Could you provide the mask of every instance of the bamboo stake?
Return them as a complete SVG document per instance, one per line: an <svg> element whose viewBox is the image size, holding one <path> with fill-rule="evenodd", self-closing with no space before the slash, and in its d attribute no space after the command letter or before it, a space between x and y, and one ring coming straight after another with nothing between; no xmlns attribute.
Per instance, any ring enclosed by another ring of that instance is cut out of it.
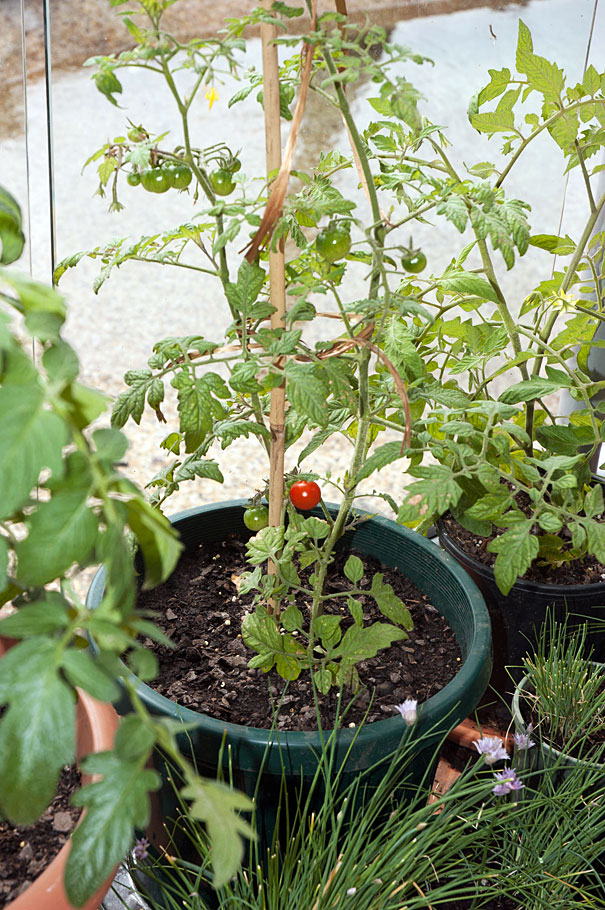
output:
<svg viewBox="0 0 605 910"><path fill-rule="evenodd" d="M281 165L281 124L278 59L277 48L273 42L276 35L276 27L262 22L261 29L266 155L267 174L278 171ZM271 435L269 497L269 524L274 527L280 525L284 488L285 414L285 382L270 391L270 429ZM275 310L271 316L271 329L285 328L286 301L285 296L285 260L283 246L281 242L275 251L269 252L270 301ZM263 0L264 9L270 10L273 0ZM268 567L269 574L275 574L275 565L270 561Z"/></svg>

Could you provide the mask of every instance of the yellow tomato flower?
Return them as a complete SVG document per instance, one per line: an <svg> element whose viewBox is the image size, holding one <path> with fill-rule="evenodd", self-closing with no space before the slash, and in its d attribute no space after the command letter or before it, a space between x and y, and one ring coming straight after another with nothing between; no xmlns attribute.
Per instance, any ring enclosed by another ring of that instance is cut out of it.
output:
<svg viewBox="0 0 605 910"><path fill-rule="evenodd" d="M219 96L214 86L207 89L205 96L209 103L209 109L211 109L215 101L217 101Z"/></svg>

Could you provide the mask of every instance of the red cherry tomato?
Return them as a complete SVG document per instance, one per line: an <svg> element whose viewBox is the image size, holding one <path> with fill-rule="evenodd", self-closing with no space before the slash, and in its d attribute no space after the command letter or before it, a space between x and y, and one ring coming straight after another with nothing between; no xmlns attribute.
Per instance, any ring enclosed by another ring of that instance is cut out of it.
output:
<svg viewBox="0 0 605 910"><path fill-rule="evenodd" d="M297 508L303 510L308 510L313 508L320 502L321 496L321 491L319 486L316 482L300 480L294 483L290 489L289 494L292 504Z"/></svg>

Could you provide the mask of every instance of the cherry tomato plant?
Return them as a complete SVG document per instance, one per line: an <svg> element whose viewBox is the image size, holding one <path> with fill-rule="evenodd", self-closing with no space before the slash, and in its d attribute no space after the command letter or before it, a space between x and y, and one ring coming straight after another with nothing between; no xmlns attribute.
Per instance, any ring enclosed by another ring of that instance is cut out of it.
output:
<svg viewBox="0 0 605 910"><path fill-rule="evenodd" d="M588 466L605 433L593 396L602 390L572 358L586 366L592 336L605 308L601 289L603 237L595 233L605 202L594 186L599 166L592 163L603 146L604 78L591 66L571 88L557 67L535 54L528 28L520 21L517 53L510 51L522 72L503 68L471 102L469 112L476 163L451 150L445 131L428 120L410 74L425 58L389 42L383 29L351 24L345 16L320 16L314 33L309 85L346 121L350 154L330 147L299 167L283 198L267 207L271 186L262 175L246 173L246 149L233 150L224 142L203 146L203 128L189 114L203 86L209 103L206 118L235 109L246 97L264 103L263 75L245 64L244 30L267 19L266 9L229 23L221 37L182 44L163 27L164 3L134 2L149 27L133 31L135 50L96 59L96 87L114 104L128 105L120 72L136 66L168 86L183 126L178 135L158 134L149 123L127 122L123 133L90 156L98 169L101 194L111 192L111 206L118 210L120 189L134 172L151 193L183 188L181 227L86 251L103 264L95 289L130 260L183 267L213 281L226 312L227 333L215 339L198 334L204 317L186 335L157 341L145 370L130 370L112 416L117 428L151 410L162 420L164 396L175 395L178 418L162 445L171 459L150 482L152 503L159 507L184 483L224 480L214 453L237 439L259 446L272 470L284 461L287 493L282 499L275 473L262 491L271 504L272 522L258 529L247 546L252 570L245 584L255 592L257 612L247 622L247 643L259 653L254 666L276 667L286 678L310 668L319 690L356 681L350 636L327 614L326 583L337 544L356 520L355 508L363 489L404 524L424 530L446 509L476 534L501 533L493 543L499 582L506 587L534 561L564 561L572 551L604 554L600 494L592 491ZM556 227L529 228L529 203L508 195L508 175L533 148L536 138L554 142L567 166L583 176L590 215L578 239L557 236ZM409 617L376 580L372 588L388 622L365 629L356 604L359 565L348 562L352 622L359 627L358 659L406 634ZM284 25L278 96L281 117L287 121L300 86L301 57L289 27L297 11L279 4L271 13ZM339 505L317 517L307 511L321 502L311 457L340 435L351 455L346 468L330 480ZM500 273L510 270L532 246L543 251L550 263L543 276L526 287L519 310L507 297ZM441 274L426 275L431 222L449 232L452 254ZM372 86L370 121L360 131L344 87L357 78ZM277 319L270 287L269 258L284 251L286 314ZM414 484L398 498L379 488L380 470L398 462ZM563 423L543 398L564 388L581 410ZM271 400L284 388L287 403L282 427L272 423ZM234 96L222 99L223 73L243 78ZM352 168L360 193L344 191L340 173ZM503 393L501 362L506 362L518 381ZM578 303L577 293L585 293L590 280L597 304ZM276 644L275 625L289 642L286 656ZM406 242L412 221L424 248ZM56 277L82 259L79 253L60 264ZM502 153L484 145L492 137L503 138ZM532 517L519 508L518 499L532 502ZM554 268L553 256L570 258Z"/></svg>

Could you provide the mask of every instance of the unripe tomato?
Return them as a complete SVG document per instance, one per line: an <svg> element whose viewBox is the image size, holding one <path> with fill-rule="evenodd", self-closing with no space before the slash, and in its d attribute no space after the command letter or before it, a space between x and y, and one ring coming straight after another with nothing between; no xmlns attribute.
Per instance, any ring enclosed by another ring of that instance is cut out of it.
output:
<svg viewBox="0 0 605 910"><path fill-rule="evenodd" d="M133 171L128 173L126 178L127 182L131 186L137 186L141 184L141 174L137 171Z"/></svg>
<svg viewBox="0 0 605 910"><path fill-rule="evenodd" d="M148 134L140 127L132 127L127 134L129 139L133 142L140 142L147 138L148 138Z"/></svg>
<svg viewBox="0 0 605 910"><path fill-rule="evenodd" d="M235 184L229 171L221 168L209 174L210 182L215 193L220 196L226 196L233 192L235 188Z"/></svg>
<svg viewBox="0 0 605 910"><path fill-rule="evenodd" d="M351 240L349 232L344 226L335 224L323 229L317 234L316 241L316 247L322 258L331 263L343 258L349 253L351 245Z"/></svg>
<svg viewBox="0 0 605 910"><path fill-rule="evenodd" d="M250 531L258 531L268 526L268 519L269 515L267 506L262 506L251 507L245 510L243 517L244 524Z"/></svg>
<svg viewBox="0 0 605 910"><path fill-rule="evenodd" d="M307 481L301 480L295 482L291 487L289 493L290 500L295 507L302 510L308 510L314 508L321 501L321 490L318 484L314 481Z"/></svg>
<svg viewBox="0 0 605 910"><path fill-rule="evenodd" d="M187 188L191 182L192 176L192 171L185 163L172 163L167 165L163 168L169 175L171 182L171 186L176 189L181 190Z"/></svg>
<svg viewBox="0 0 605 910"><path fill-rule="evenodd" d="M416 274L422 271L426 267L427 259L424 253L420 250L409 250L402 256L402 267L408 272Z"/></svg>
<svg viewBox="0 0 605 910"><path fill-rule="evenodd" d="M141 172L141 184L145 190L155 193L165 193L171 186L171 181L169 173L165 169L160 167L146 169Z"/></svg>

